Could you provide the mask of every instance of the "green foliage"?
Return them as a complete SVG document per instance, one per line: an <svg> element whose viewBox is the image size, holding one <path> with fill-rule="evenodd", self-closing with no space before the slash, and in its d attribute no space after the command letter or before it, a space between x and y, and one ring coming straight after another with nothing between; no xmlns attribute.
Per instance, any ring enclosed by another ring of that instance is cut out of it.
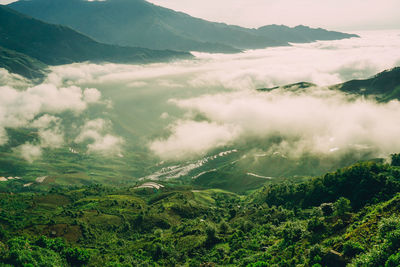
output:
<svg viewBox="0 0 400 267"><path fill-rule="evenodd" d="M360 243L356 242L350 240L350 241L345 242L343 245L343 254L348 257L352 258L357 255L365 252L365 250L364 248Z"/></svg>
<svg viewBox="0 0 400 267"><path fill-rule="evenodd" d="M318 217L314 217L309 220L308 219L307 226L307 230L311 232L316 233L324 232L326 229L326 225L322 219Z"/></svg>
<svg viewBox="0 0 400 267"><path fill-rule="evenodd" d="M219 228L219 232L222 234L227 234L229 232L230 228L228 224L224 221L220 223Z"/></svg>
<svg viewBox="0 0 400 267"><path fill-rule="evenodd" d="M38 240L34 243L37 245L43 248L50 249L57 252L62 252L66 247L65 240L64 240L60 238L55 238L51 239L46 237L47 236L40 236Z"/></svg>
<svg viewBox="0 0 400 267"><path fill-rule="evenodd" d="M388 234L392 233L393 231L398 230L400 229L400 218L396 216L392 216L388 218L383 218L379 224L378 228L379 232L379 236L382 238L386 238Z"/></svg>
<svg viewBox="0 0 400 267"><path fill-rule="evenodd" d="M267 267L270 265L266 262L262 261L259 261L255 263L248 264L247 267Z"/></svg>
<svg viewBox="0 0 400 267"><path fill-rule="evenodd" d="M383 266L386 260L387 256L385 252L384 251L384 247L382 246L374 246L368 253L362 254L358 257L357 257L352 265L354 266L361 267L366 267Z"/></svg>
<svg viewBox="0 0 400 267"><path fill-rule="evenodd" d="M324 203L334 202L340 197L347 198L351 202L353 209L358 210L366 204L378 201L388 200L400 191L400 173L398 169L389 166L371 162L363 162L341 169L334 173L329 173L321 177L318 177L302 183L296 184L286 184L284 183L271 185L258 194L258 201L267 203L270 205L278 205L294 207L299 206L303 208L318 206Z"/></svg>
<svg viewBox="0 0 400 267"><path fill-rule="evenodd" d="M400 153L396 153L398 154L392 154L391 157L391 165L394 166L400 166Z"/></svg>
<svg viewBox="0 0 400 267"><path fill-rule="evenodd" d="M324 215L325 216L329 216L333 214L334 210L333 204L331 203L322 203L320 207Z"/></svg>
<svg viewBox="0 0 400 267"><path fill-rule="evenodd" d="M69 263L73 266L81 266L87 264L90 258L90 256L89 252L85 249L78 248L74 247L76 248L69 248L64 251L65 256L68 262Z"/></svg>
<svg viewBox="0 0 400 267"><path fill-rule="evenodd" d="M206 231L206 239L205 243L207 247L210 247L214 245L218 242L218 239L216 235L216 230L214 226L210 225L209 224L206 228L205 233Z"/></svg>
<svg viewBox="0 0 400 267"><path fill-rule="evenodd" d="M64 266L65 264L61 256L55 252L51 250L38 247L30 243L29 240L23 237L16 237L9 240L7 244L9 249L7 256L3 256L3 261L17 266Z"/></svg>
<svg viewBox="0 0 400 267"><path fill-rule="evenodd" d="M351 209L350 200L346 198L342 197L341 197L333 204L334 210L335 215L341 217L345 215L346 215L347 212L351 211Z"/></svg>
<svg viewBox="0 0 400 267"><path fill-rule="evenodd" d="M290 244L294 243L298 241L302 238L302 236L306 234L306 232L302 225L301 225L297 223L288 222L284 227L282 231L282 237L286 244Z"/></svg>
<svg viewBox="0 0 400 267"><path fill-rule="evenodd" d="M360 173L391 183L397 183L397 167L369 164L356 165L326 176L295 185L271 185L245 197L219 190L192 191L189 187L169 187L160 192L145 193L128 187L108 187L97 185L72 188L60 188L41 193L30 193L0 194L1 249L0 264L44 266L202 266L212 265L251 266L344 266L348 263L352 266L396 266L399 257L397 253L400 248L400 196L386 188L374 188L363 185L365 191L361 194L372 196L376 200L356 199L358 209L351 209L353 193L341 187ZM316 201L311 206L301 202L292 202L294 196L300 192L307 198L313 198L316 184L333 191L342 193ZM288 202L281 205L270 204L272 194L281 198L288 195Z"/></svg>
<svg viewBox="0 0 400 267"><path fill-rule="evenodd" d="M394 254L389 257L385 264L385 267L396 267L400 266L400 253L396 253L398 254Z"/></svg>

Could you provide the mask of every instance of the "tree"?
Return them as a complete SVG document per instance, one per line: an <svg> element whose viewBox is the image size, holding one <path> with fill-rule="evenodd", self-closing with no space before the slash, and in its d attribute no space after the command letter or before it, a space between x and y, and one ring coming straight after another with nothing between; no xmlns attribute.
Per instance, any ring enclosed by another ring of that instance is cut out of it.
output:
<svg viewBox="0 0 400 267"><path fill-rule="evenodd" d="M334 209L335 215L340 217L344 216L347 212L351 211L351 209L350 200L346 198L342 197L340 197L334 204Z"/></svg>
<svg viewBox="0 0 400 267"><path fill-rule="evenodd" d="M334 212L333 205L332 203L322 203L320 207L322 211L324 216L331 216L333 213Z"/></svg>
<svg viewBox="0 0 400 267"><path fill-rule="evenodd" d="M222 234L226 234L229 230L229 226L224 220L219 226L219 232Z"/></svg>
<svg viewBox="0 0 400 267"><path fill-rule="evenodd" d="M90 255L88 251L84 249L78 248L69 248L64 251L67 261L73 266L81 266L87 264L90 258Z"/></svg>
<svg viewBox="0 0 400 267"><path fill-rule="evenodd" d="M389 257L385 264L385 267L395 267L400 266L400 253L396 253L398 254L394 254Z"/></svg>
<svg viewBox="0 0 400 267"><path fill-rule="evenodd" d="M396 153L398 154L391 154L391 165L394 166L400 166L400 153Z"/></svg>
<svg viewBox="0 0 400 267"><path fill-rule="evenodd" d="M205 232L207 237L205 243L207 247L211 247L218 242L218 238L216 236L216 230L213 226L209 225L208 227L207 225Z"/></svg>
<svg viewBox="0 0 400 267"><path fill-rule="evenodd" d="M357 242L352 241L348 241L343 244L343 254L346 256L351 258L361 253L365 253L365 249Z"/></svg>

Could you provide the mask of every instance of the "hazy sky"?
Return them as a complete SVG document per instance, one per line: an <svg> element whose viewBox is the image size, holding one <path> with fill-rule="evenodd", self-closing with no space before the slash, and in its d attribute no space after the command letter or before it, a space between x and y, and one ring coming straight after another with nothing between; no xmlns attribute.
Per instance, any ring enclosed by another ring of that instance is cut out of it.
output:
<svg viewBox="0 0 400 267"><path fill-rule="evenodd" d="M400 28L400 16L397 14L400 9L400 1L398 0L293 0L207 0L200 1L191 0L149 0L150 2L177 10L182 11L194 16L204 18L210 20L250 27L255 27L270 24L283 24L293 26L301 24L319 27L323 27L337 29L396 29Z"/></svg>

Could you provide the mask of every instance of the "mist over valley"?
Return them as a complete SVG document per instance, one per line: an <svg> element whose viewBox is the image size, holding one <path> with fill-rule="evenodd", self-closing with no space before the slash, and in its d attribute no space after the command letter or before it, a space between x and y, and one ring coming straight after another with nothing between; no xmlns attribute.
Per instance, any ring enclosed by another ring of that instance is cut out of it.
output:
<svg viewBox="0 0 400 267"><path fill-rule="evenodd" d="M0 266L247 266L400 266L400 230L400 29L373 30L393 23L390 10L398 5L390 0L382 8L369 1L365 5L377 12L367 23L364 13L357 25L343 10L341 23L331 17L313 0L304 5L286 0L279 3L252 1L246 4L234 1L221 11L220 21L241 6L243 10L242 26L210 21L164 7L177 6L177 10L194 8L175 0L156 4L141 0L86 1L82 0L22 0L14 2L0 0L0 27ZM364 26L365 31L340 31L304 26L301 20L315 8L315 24L331 23L339 28L348 22L348 28ZM249 10L256 15L255 6L266 13L284 9L293 17L264 16L265 26L243 27L259 19L247 17ZM203 9L193 13L215 16L204 2ZM345 4L338 1L342 8L358 6L353 2ZM279 23L296 21L298 26L286 26ZM221 9L222 2L212 7Z"/></svg>

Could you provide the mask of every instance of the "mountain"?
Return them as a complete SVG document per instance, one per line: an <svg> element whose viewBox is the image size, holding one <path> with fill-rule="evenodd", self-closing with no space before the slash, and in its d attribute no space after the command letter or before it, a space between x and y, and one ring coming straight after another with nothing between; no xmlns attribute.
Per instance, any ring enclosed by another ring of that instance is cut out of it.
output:
<svg viewBox="0 0 400 267"><path fill-rule="evenodd" d="M306 82L297 82L299 83L290 84L282 86L277 86L270 88L261 88L257 89L258 91L263 92L268 92L273 90L282 88L282 89L295 91L300 89L304 89L317 86L317 85L312 83Z"/></svg>
<svg viewBox="0 0 400 267"><path fill-rule="evenodd" d="M367 96L371 96L375 97L379 101L384 102L389 101L395 99L400 99L400 67L394 67L396 68L389 69L375 75L367 79L362 79L352 80L342 83L330 86L328 88L335 90L339 90L347 93L352 94ZM312 83L306 82L300 82L296 83L282 86L278 86L270 88L261 88L256 90L263 92L268 92L280 88L286 90L290 90L295 91L312 87L316 87L317 85Z"/></svg>
<svg viewBox="0 0 400 267"><path fill-rule="evenodd" d="M326 31L321 29L313 29L303 26L292 28L275 25L252 29L220 23L216 23L192 17L186 14L152 4L142 0L118 0L96 1L72 0L32 0L26 1L22 0L8 5L13 9L50 23L66 25L101 42L113 44L145 47L155 49L170 49L188 51L223 52L237 52L243 49L252 49L288 45L288 42L308 42L318 40L330 40L357 37L357 35Z"/></svg>
<svg viewBox="0 0 400 267"><path fill-rule="evenodd" d="M0 6L0 46L26 55L47 64L52 65L65 64L77 62L90 61L100 62L129 63L139 62L140 63L164 60L173 58L190 57L188 53L169 51L158 51L142 48L122 47L114 45L109 45L100 43L65 26L52 25L24 15L4 6Z"/></svg>
<svg viewBox="0 0 400 267"><path fill-rule="evenodd" d="M331 88L354 94L358 94L368 96L372 95L376 97L379 101L388 101L394 99L400 99L400 67L395 67L395 68L383 71L368 79L358 80L353 80L340 84L331 87Z"/></svg>
<svg viewBox="0 0 400 267"><path fill-rule="evenodd" d="M312 42L318 40L332 40L343 39L353 37L359 37L353 34L348 34L334 31L330 31L320 28L315 29L307 26L301 25L292 28L284 25L267 25L254 30L257 34L270 37L277 41L283 42L300 43L305 43Z"/></svg>
<svg viewBox="0 0 400 267"><path fill-rule="evenodd" d="M11 73L15 73L20 75L29 79L43 78L45 74L46 64L40 61L30 57L24 54L20 53L1 47L0 48L0 68L3 68L7 70Z"/></svg>

